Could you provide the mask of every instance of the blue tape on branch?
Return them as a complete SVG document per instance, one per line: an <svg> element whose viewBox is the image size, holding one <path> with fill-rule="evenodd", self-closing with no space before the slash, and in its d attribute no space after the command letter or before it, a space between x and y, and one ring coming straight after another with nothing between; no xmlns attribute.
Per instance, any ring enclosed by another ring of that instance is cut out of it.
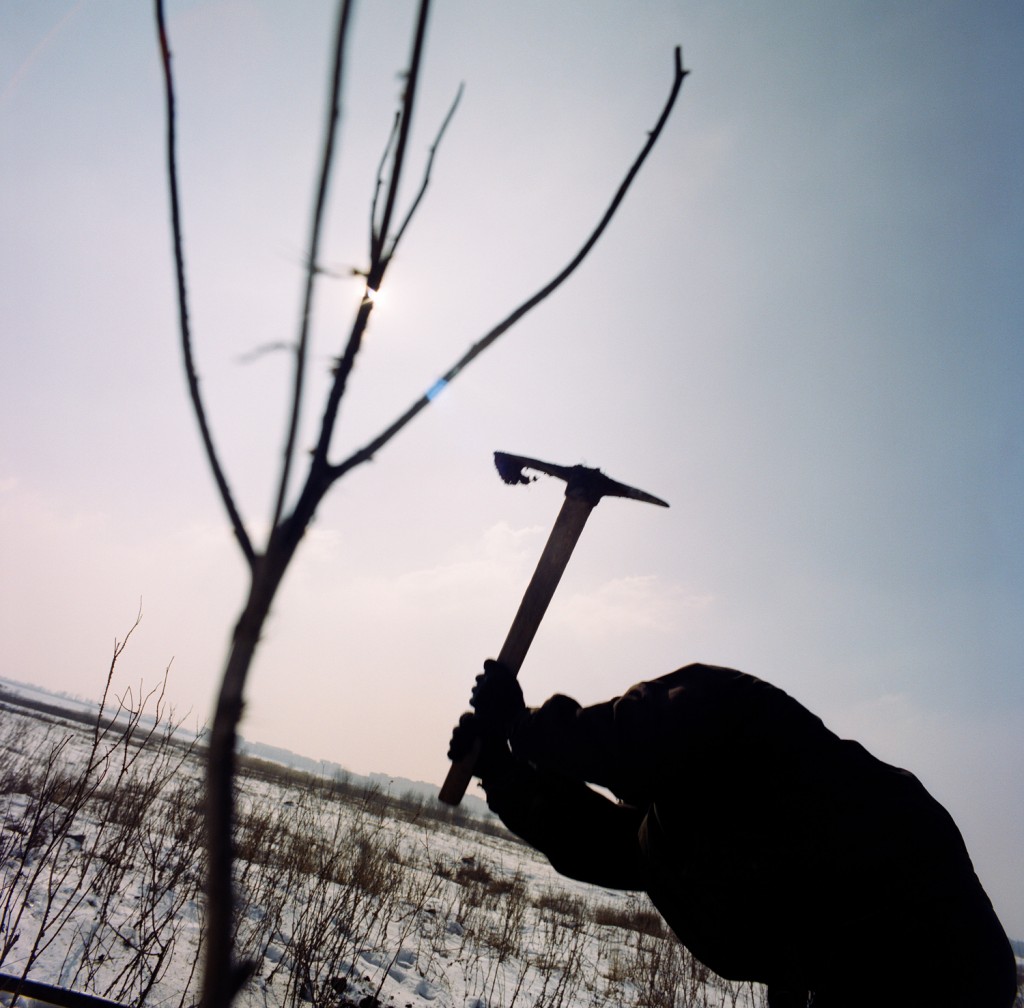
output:
<svg viewBox="0 0 1024 1008"><path fill-rule="evenodd" d="M443 378L439 378L435 383L426 393L426 397L428 401L432 401L448 386L448 381Z"/></svg>

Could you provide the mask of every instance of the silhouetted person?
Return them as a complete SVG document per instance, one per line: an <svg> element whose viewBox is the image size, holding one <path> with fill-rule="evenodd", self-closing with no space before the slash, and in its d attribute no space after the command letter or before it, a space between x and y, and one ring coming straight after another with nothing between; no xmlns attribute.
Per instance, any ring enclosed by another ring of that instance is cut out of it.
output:
<svg viewBox="0 0 1024 1008"><path fill-rule="evenodd" d="M540 850L563 875L604 887L645 892L692 955L724 978L766 983L771 1007L860 1008L1008 1008L1015 1000L1016 980L1014 956L953 820L910 773L879 761L856 742L841 740L799 703L766 682L734 670L695 664L633 687L617 699L585 708L566 696L554 696L537 709L527 709L515 678L497 663L487 662L471 698L474 713L464 715L453 733L450 757L460 759L479 735L484 747L477 768L489 805L509 829ZM587 786L588 782L611 790L618 804Z"/></svg>

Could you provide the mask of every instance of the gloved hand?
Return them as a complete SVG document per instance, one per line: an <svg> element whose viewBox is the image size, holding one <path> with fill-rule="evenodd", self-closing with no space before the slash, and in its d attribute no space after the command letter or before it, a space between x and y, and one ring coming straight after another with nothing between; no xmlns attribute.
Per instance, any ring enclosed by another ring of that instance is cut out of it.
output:
<svg viewBox="0 0 1024 1008"><path fill-rule="evenodd" d="M516 724L526 712L523 694L514 674L499 662L489 659L484 664L484 671L476 679L470 702L474 710L480 737L493 737L504 741L509 738Z"/></svg>
<svg viewBox="0 0 1024 1008"><path fill-rule="evenodd" d="M492 780L507 774L514 759L505 740L499 736L481 731L481 723L478 715L470 712L465 712L453 730L447 757L454 762L459 762L468 756L478 740L481 744L481 749L474 768L474 775L484 780Z"/></svg>

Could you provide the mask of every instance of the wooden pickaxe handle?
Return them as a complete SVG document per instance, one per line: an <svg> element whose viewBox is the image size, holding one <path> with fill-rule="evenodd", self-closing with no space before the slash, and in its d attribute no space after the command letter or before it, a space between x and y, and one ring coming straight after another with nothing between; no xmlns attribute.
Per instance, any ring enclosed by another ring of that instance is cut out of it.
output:
<svg viewBox="0 0 1024 1008"><path fill-rule="evenodd" d="M596 502L586 498L567 495L562 505L543 551L497 659L504 666L517 675L588 518ZM481 750L481 744L478 739L471 751L462 761L452 763L439 796L441 802L454 806L459 804L469 785Z"/></svg>

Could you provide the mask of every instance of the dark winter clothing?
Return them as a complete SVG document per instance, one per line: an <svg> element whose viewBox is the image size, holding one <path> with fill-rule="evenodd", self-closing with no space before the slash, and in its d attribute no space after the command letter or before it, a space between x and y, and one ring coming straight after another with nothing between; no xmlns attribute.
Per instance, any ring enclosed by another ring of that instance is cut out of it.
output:
<svg viewBox="0 0 1024 1008"><path fill-rule="evenodd" d="M683 943L699 960L724 977L767 983L774 1005L805 1004L808 990L819 1008L915 1008L1008 1008L1017 990L1013 955L953 820L910 773L878 761L856 742L841 740L800 704L770 684L733 670L692 664L653 681L641 683L612 701L584 708L566 696L554 696L538 709L508 712L508 699L489 703L486 675L474 696L486 740L480 773L489 804L509 828L544 853L561 874L606 887L645 891ZM603 785L620 800L612 802L586 785ZM500 737L511 731L510 752Z"/></svg>

